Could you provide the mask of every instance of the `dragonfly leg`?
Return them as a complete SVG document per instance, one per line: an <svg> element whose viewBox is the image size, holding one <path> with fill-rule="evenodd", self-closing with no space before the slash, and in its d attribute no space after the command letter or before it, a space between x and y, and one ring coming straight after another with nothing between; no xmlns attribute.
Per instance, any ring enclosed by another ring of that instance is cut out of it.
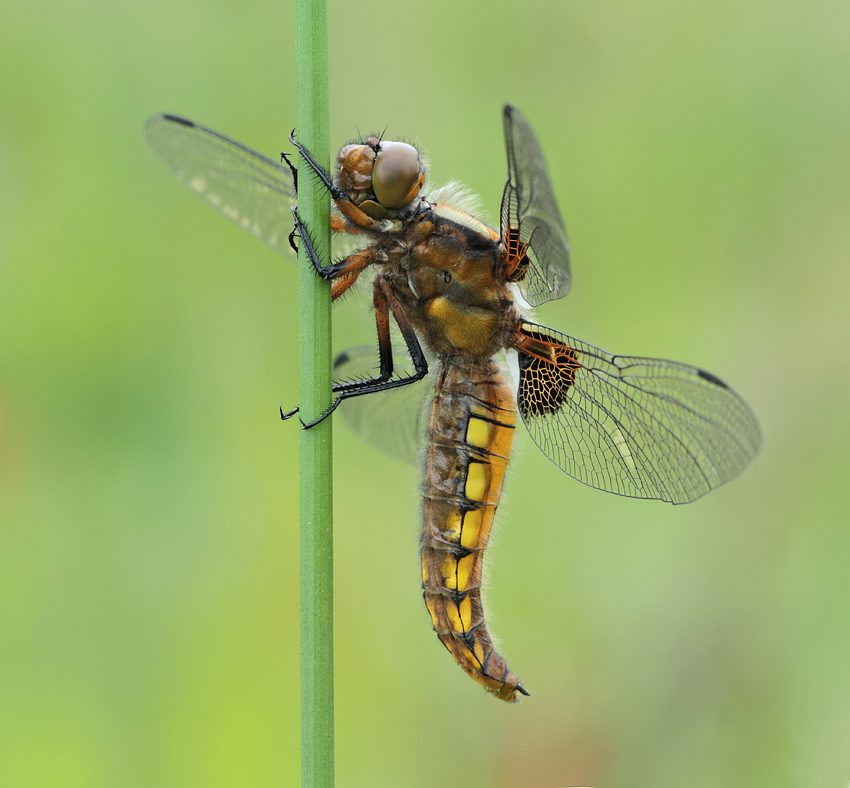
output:
<svg viewBox="0 0 850 788"><path fill-rule="evenodd" d="M294 190L296 199L297 199L298 185L298 175L297 168L291 163L290 154L281 151L281 160L287 164L291 172Z"/></svg>
<svg viewBox="0 0 850 788"><path fill-rule="evenodd" d="M290 142L295 146L308 166L316 175L324 187L330 194L334 201L341 199L348 199L346 195L333 183L332 179L324 169L314 158L307 148L297 142L294 128L289 137Z"/></svg>
<svg viewBox="0 0 850 788"><path fill-rule="evenodd" d="M339 210L352 222L357 226L370 229L380 229L381 222L368 215L359 208L344 191L334 184L330 176L306 148L296 141L294 129L289 137L290 141L298 150L307 165L317 177L322 185L328 192Z"/></svg>
<svg viewBox="0 0 850 788"><path fill-rule="evenodd" d="M288 236L288 242L290 246L297 255L298 249L295 243L294 238L298 234L298 230L297 225L293 225L293 229L291 231Z"/></svg>
<svg viewBox="0 0 850 788"><path fill-rule="evenodd" d="M428 364L415 332L407 317L403 307L394 295L388 281L379 275L374 284L374 300L378 338L378 345L380 370L378 376L363 380L334 384L332 391L337 395L331 406L315 420L305 422L299 418L304 429L309 429L325 419L347 398L374 393L412 384L424 378L428 371ZM414 367L413 373L402 378L392 379L394 366L390 330L390 312L395 320L404 338L411 361ZM281 419L289 419L298 412L298 408L286 414L281 410Z"/></svg>
<svg viewBox="0 0 850 788"><path fill-rule="evenodd" d="M291 208L294 220L294 227L289 236L290 245L293 245L295 236L299 237L304 243L307 254L314 269L320 278L327 280L331 280L337 275L336 264L323 265L316 250L309 231L302 222L296 206Z"/></svg>
<svg viewBox="0 0 850 788"><path fill-rule="evenodd" d="M299 417L303 429L307 429L316 425L333 413L343 399L338 397L331 406L316 419L306 423ZM296 415L300 411L298 406L294 410L284 413L282 407L280 408L281 420L287 420Z"/></svg>
<svg viewBox="0 0 850 788"><path fill-rule="evenodd" d="M337 215L331 215L331 224L332 230L339 232L359 232L360 228L353 229L351 224L347 222L341 217ZM298 186L298 173L297 169L291 161L290 154L283 152L281 154L281 160L287 164L291 172L291 176L293 183L295 197L297 200ZM297 251L293 244L294 231L289 238L291 247Z"/></svg>
<svg viewBox="0 0 850 788"><path fill-rule="evenodd" d="M303 241L310 260L316 273L323 279L332 281L332 300L336 300L354 284L364 269L370 265L385 262L387 258L387 254L374 247L369 247L354 253L343 259L327 265L323 265L312 241L309 230L300 219L297 209L292 208L295 225L290 236L290 243L294 241L295 236L300 237Z"/></svg>

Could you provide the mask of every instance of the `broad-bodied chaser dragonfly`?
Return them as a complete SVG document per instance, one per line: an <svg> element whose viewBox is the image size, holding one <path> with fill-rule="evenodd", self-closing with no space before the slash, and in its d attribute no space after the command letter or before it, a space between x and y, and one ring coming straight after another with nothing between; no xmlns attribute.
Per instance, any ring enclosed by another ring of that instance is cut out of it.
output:
<svg viewBox="0 0 850 788"><path fill-rule="evenodd" d="M374 270L373 295L378 334L377 371L351 378L350 372L363 351L343 354L334 367L348 379L333 386L336 401L410 385L427 376L430 360L434 384L420 439L425 447L421 555L423 595L439 638L466 672L496 697L515 702L526 690L495 649L484 620L481 596L482 564L511 451L517 410L537 446L563 471L587 485L625 496L686 504L736 476L758 452L762 439L756 418L745 402L718 377L695 366L651 358L615 355L532 321L528 308L567 295L571 282L567 236L538 141L523 114L508 104L503 113L508 169L497 232L472 214L458 187L426 192L423 162L415 146L371 137L344 146L338 155L336 176L331 178L292 136L306 166L319 180L333 200L332 228L339 237L362 241L359 249L330 264L322 263L294 207L297 172L208 128L173 115L156 115L147 121L147 139L178 178L216 210L285 255L297 236L305 243L317 274L331 281L333 299L341 297L369 267ZM394 374L391 316L400 331L413 369ZM506 351L514 382L509 385L495 356Z"/></svg>

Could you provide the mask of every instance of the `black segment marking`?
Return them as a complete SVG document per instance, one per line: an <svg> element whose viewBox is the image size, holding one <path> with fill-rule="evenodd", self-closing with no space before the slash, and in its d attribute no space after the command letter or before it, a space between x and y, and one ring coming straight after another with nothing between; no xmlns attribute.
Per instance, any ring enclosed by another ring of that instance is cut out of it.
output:
<svg viewBox="0 0 850 788"><path fill-rule="evenodd" d="M480 404L486 408L493 411L501 411L510 410L495 405L487 400L479 398L472 394L468 395L471 400ZM492 380L482 381L490 385ZM471 415L471 411L466 411ZM504 426L514 426L505 424Z"/></svg>
<svg viewBox="0 0 850 788"><path fill-rule="evenodd" d="M509 424L498 421L497 419L481 415L477 413L468 413L467 428L471 419L477 419L497 426L511 429L515 429L515 424Z"/></svg>
<svg viewBox="0 0 850 788"><path fill-rule="evenodd" d="M445 592L443 595L449 598L458 606L468 595L471 589L464 591L459 591L445 588L444 586L440 588Z"/></svg>
<svg viewBox="0 0 850 788"><path fill-rule="evenodd" d="M470 549L454 543L446 543L448 546L447 552L457 561L459 561L478 551Z"/></svg>
<svg viewBox="0 0 850 788"><path fill-rule="evenodd" d="M458 633L455 633L456 638L466 646L474 656L475 652L474 648L475 644L474 630L471 629L462 634Z"/></svg>

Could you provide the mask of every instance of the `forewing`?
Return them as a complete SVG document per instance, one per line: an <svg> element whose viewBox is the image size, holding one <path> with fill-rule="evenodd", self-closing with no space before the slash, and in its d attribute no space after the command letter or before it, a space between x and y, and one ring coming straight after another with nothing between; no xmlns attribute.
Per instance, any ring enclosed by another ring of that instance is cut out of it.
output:
<svg viewBox="0 0 850 788"><path fill-rule="evenodd" d="M518 409L535 443L562 470L587 485L625 496L685 503L694 500L736 476L753 459L762 444L758 422L747 404L728 386L712 374L685 364L657 359L613 355L549 328L535 327L539 337L551 341L560 360L556 366L519 354Z"/></svg>
<svg viewBox="0 0 850 788"><path fill-rule="evenodd" d="M508 178L502 200L500 228L502 240L510 254L516 255L518 281L532 307L564 296L569 292L571 282L568 239L562 218L546 168L545 160L535 135L523 114L515 107L507 104L504 109L504 129L508 163Z"/></svg>
<svg viewBox="0 0 850 788"><path fill-rule="evenodd" d="M432 372L421 381L389 390L346 399L340 406L338 411L349 426L369 443L398 459L413 465L418 465L424 444L431 402L434 394L434 376ZM334 362L333 371L335 383L374 377L378 374L378 353L375 344L350 349L340 354ZM393 345L394 359L398 362L407 355L406 347Z"/></svg>
<svg viewBox="0 0 850 788"><path fill-rule="evenodd" d="M149 118L146 124L146 135L151 146L180 180L222 215L285 256L295 257L287 239L293 224L291 208L294 203L294 189L289 168L209 128L174 115L158 114Z"/></svg>

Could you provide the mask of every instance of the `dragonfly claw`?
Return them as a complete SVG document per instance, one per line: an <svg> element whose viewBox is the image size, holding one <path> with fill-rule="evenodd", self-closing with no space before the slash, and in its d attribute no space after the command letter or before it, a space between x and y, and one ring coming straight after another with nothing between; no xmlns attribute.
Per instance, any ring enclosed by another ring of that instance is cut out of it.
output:
<svg viewBox="0 0 850 788"><path fill-rule="evenodd" d="M317 425L323 421L334 412L342 398L338 398L331 407L314 420L306 422L299 416L299 420L304 430L309 429ZM284 412L281 406L280 411L281 420L287 420L299 413L300 408L297 407L291 411L284 413Z"/></svg>
<svg viewBox="0 0 850 788"><path fill-rule="evenodd" d="M305 422L299 417L303 429L309 429L317 425L322 422L334 412L341 402L343 398L342 396L336 398L332 405L317 418L309 422Z"/></svg>

